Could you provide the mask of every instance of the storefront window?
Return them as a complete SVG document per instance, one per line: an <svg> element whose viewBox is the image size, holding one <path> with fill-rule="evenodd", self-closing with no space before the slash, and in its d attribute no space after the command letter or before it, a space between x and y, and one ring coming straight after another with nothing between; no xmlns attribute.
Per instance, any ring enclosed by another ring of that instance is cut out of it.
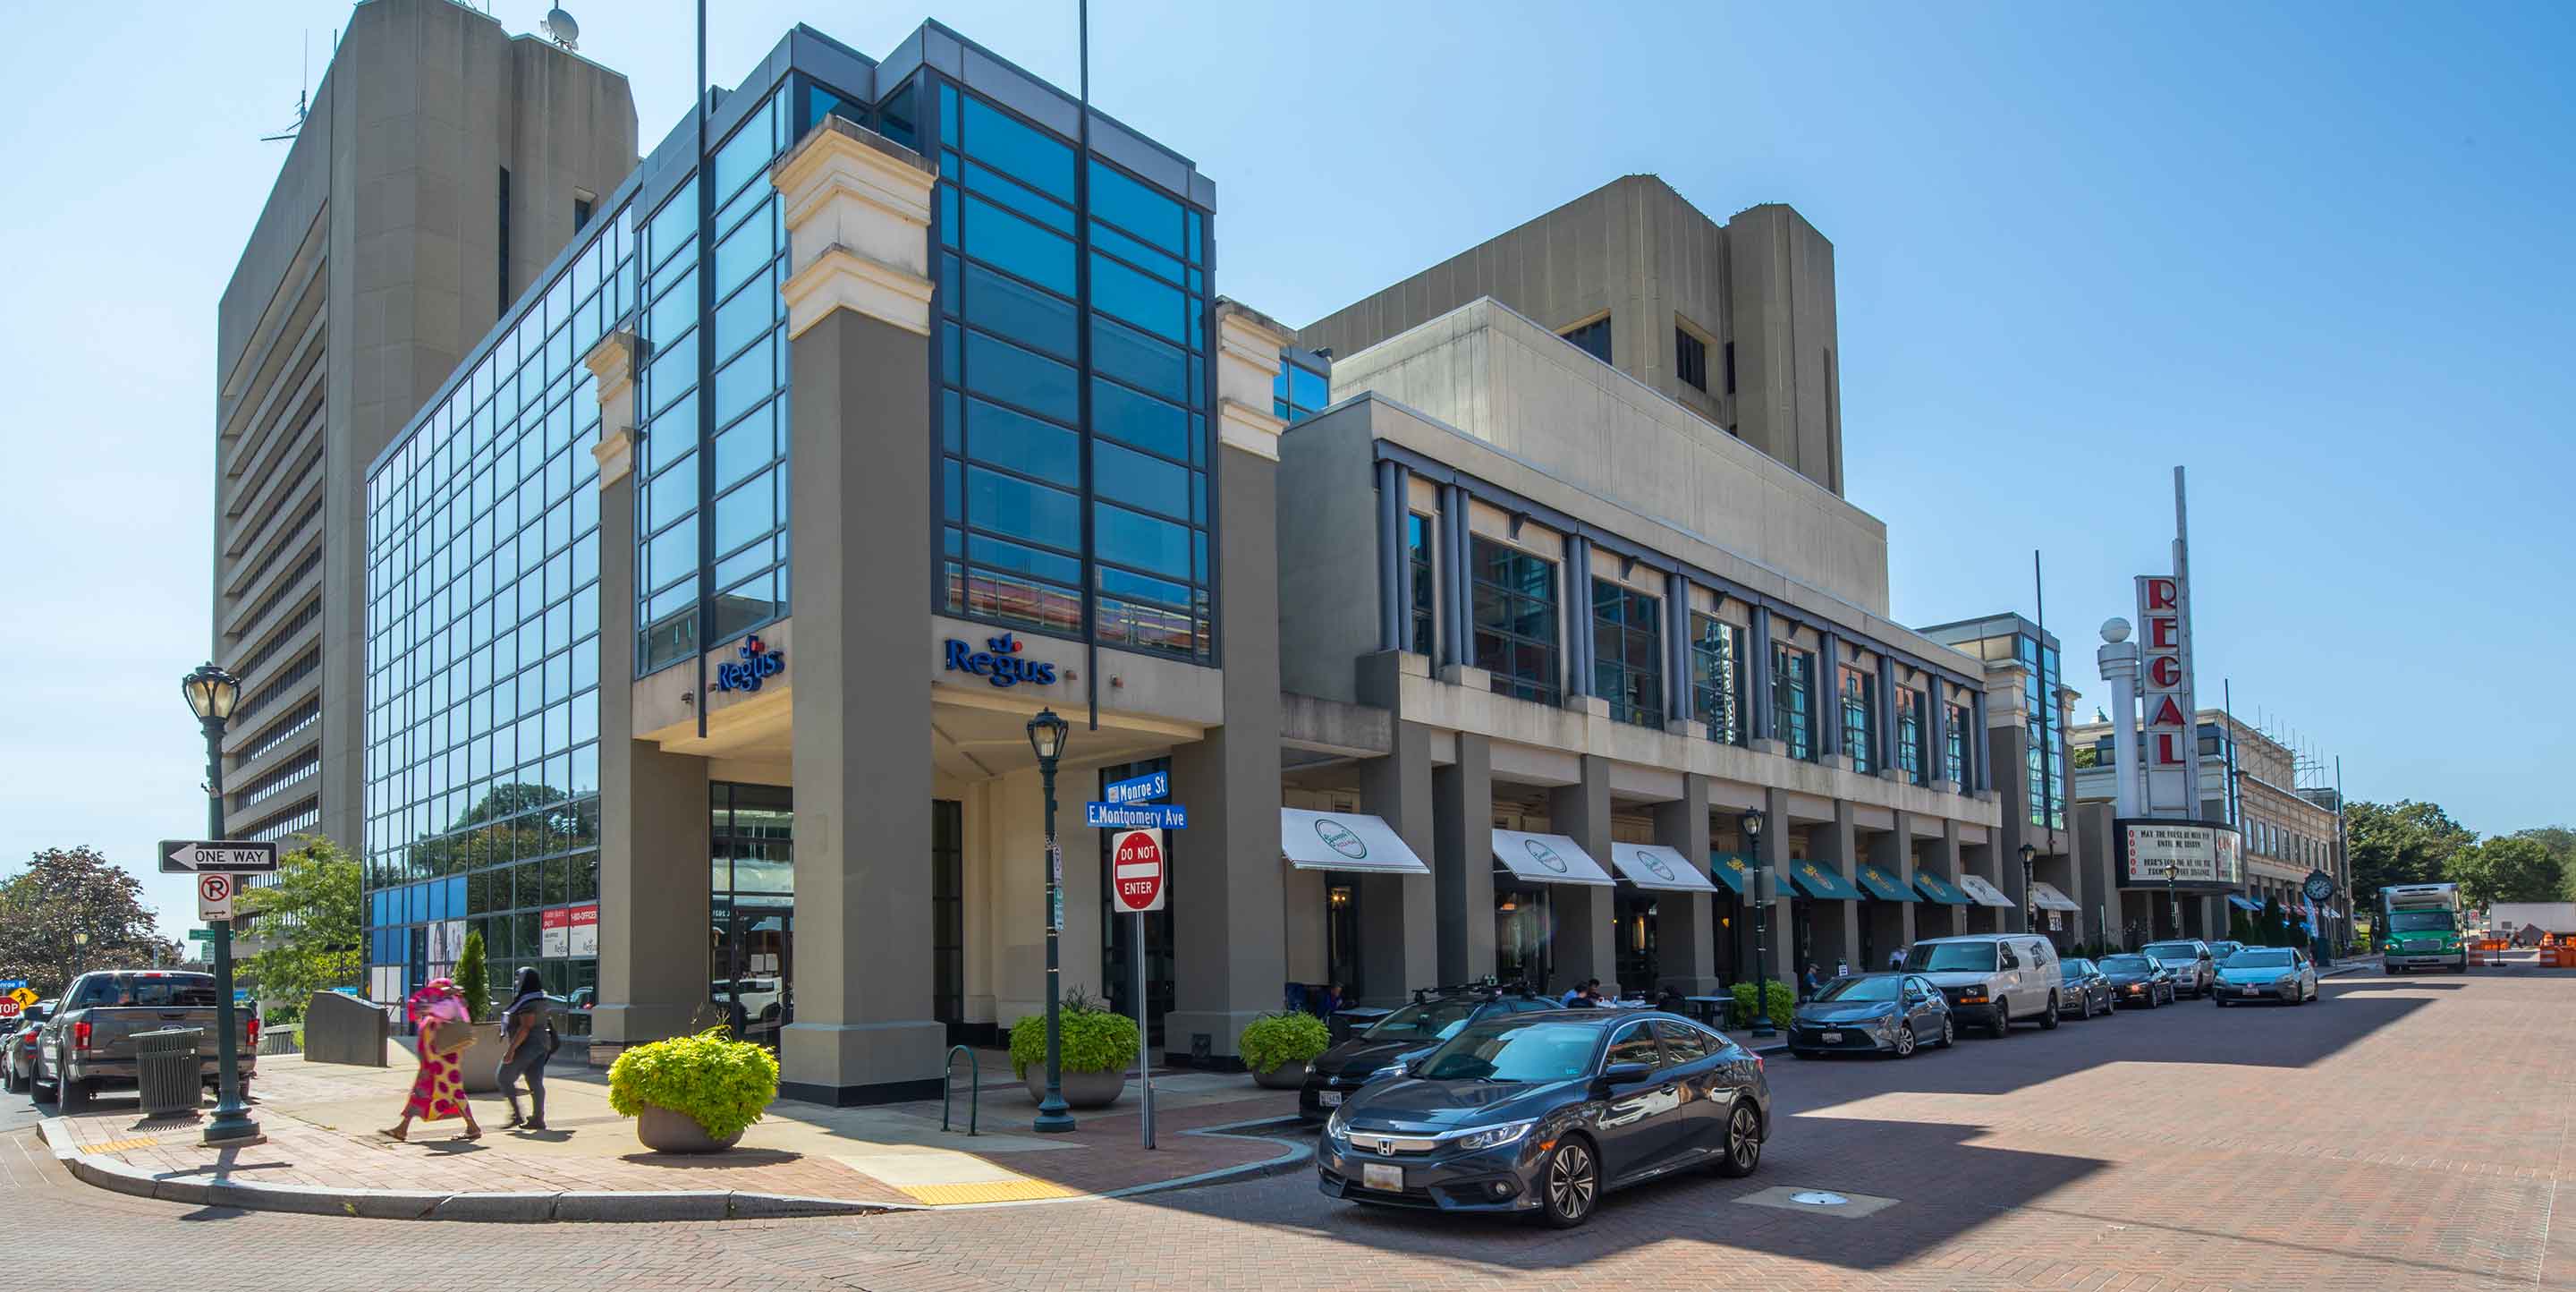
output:
<svg viewBox="0 0 2576 1292"><path fill-rule="evenodd" d="M1840 689L1840 721L1845 750L1856 773L1871 774L1878 770L1879 762L1873 740L1876 679L1866 669L1845 664L1839 669Z"/></svg>
<svg viewBox="0 0 2576 1292"><path fill-rule="evenodd" d="M1473 665L1489 672L1493 692L1552 705L1560 702L1562 693L1557 656L1558 617L1554 563L1495 541L1471 539L1471 585L1474 621Z"/></svg>
<svg viewBox="0 0 2576 1292"><path fill-rule="evenodd" d="M1743 745L1748 737L1743 712L1744 668L1741 628L1704 614L1692 614L1692 699L1694 716L1707 725L1711 739L1724 744Z"/></svg>
<svg viewBox="0 0 2576 1292"><path fill-rule="evenodd" d="M1424 515L1408 512L1406 517L1408 558L1411 572L1410 649L1414 653L1430 657L1434 648L1433 610L1435 587L1430 519Z"/></svg>
<svg viewBox="0 0 2576 1292"><path fill-rule="evenodd" d="M1661 645L1661 598L1630 590L1605 578L1593 582L1594 690L1608 702L1612 719L1660 729L1664 722L1663 652Z"/></svg>
<svg viewBox="0 0 2576 1292"><path fill-rule="evenodd" d="M1926 698L1923 692L1910 688L1899 688L1897 701L1898 729L1896 743L1898 765L1908 783L1918 785L1926 784L1925 729Z"/></svg>
<svg viewBox="0 0 2576 1292"><path fill-rule="evenodd" d="M1618 985L1622 992L1652 993L1658 985L1660 976L1657 921L1658 903L1652 894L1621 893L1616 902L1615 957Z"/></svg>
<svg viewBox="0 0 2576 1292"><path fill-rule="evenodd" d="M1523 983L1543 990L1551 980L1551 925L1548 895L1544 886L1505 884L1498 873L1496 888L1496 959L1498 980L1504 983Z"/></svg>
<svg viewBox="0 0 2576 1292"><path fill-rule="evenodd" d="M1973 711L1968 705L1946 704L1943 760L1944 778L1964 790L1968 788L1967 756L1969 733Z"/></svg>
<svg viewBox="0 0 2576 1292"><path fill-rule="evenodd" d="M1814 760L1816 753L1814 737L1813 654L1776 641L1772 645L1772 697L1775 732L1788 756L1801 760Z"/></svg>

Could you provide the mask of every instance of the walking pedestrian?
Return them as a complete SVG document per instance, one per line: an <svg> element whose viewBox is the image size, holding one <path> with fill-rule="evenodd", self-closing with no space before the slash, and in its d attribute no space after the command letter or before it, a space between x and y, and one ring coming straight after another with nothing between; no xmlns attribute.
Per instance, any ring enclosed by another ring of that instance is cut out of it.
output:
<svg viewBox="0 0 2576 1292"><path fill-rule="evenodd" d="M462 1089L461 1054L473 1041L471 1023L456 984L447 977L434 978L408 1000L407 1014L419 1026L418 1073L399 1122L384 1132L390 1138L403 1142L414 1119L434 1122L457 1116L464 1120L466 1129L457 1139L478 1140L482 1132Z"/></svg>
<svg viewBox="0 0 2576 1292"><path fill-rule="evenodd" d="M499 1068L500 1085L510 1104L511 1113L506 1128L546 1131L544 1067L560 1043L549 1016L552 1001L545 992L539 971L531 965L518 971L515 997L503 1015L504 1055ZM522 1118L517 1087L523 1076L527 1084L533 1115Z"/></svg>

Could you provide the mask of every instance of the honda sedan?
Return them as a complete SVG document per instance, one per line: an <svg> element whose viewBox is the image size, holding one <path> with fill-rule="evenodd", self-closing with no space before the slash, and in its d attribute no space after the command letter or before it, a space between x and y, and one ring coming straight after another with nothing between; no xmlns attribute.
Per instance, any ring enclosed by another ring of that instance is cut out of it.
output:
<svg viewBox="0 0 2576 1292"><path fill-rule="evenodd" d="M1476 1021L1396 1077L1368 1085L1333 1112L1318 1146L1319 1187L1328 1196L1368 1204L1442 1211L1529 1213L1558 1228L1582 1224L1608 1191L1691 1168L1739 1178L1756 1170L1770 1129L1771 1101L1761 1059L1722 1036L1688 1020L1662 1013L1585 1010L1512 1015Z"/></svg>

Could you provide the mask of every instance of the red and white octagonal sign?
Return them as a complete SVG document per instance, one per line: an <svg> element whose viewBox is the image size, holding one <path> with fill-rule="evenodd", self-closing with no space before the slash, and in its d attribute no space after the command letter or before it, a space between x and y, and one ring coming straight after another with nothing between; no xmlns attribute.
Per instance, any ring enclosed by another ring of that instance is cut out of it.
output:
<svg viewBox="0 0 2576 1292"><path fill-rule="evenodd" d="M1161 829L1135 829L1118 832L1113 838L1112 877L1115 910L1119 913L1135 913L1160 910L1166 906L1166 860Z"/></svg>

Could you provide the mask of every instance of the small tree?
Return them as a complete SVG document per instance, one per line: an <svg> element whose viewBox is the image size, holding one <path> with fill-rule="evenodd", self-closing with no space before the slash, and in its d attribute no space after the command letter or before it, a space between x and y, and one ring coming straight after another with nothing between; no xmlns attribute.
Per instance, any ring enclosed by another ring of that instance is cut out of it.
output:
<svg viewBox="0 0 2576 1292"><path fill-rule="evenodd" d="M467 933L454 970L454 977L470 1020L479 1023L490 1010L490 986L486 964L485 944L480 928Z"/></svg>
<svg viewBox="0 0 2576 1292"><path fill-rule="evenodd" d="M359 984L362 969L360 869L357 862L328 838L302 835L297 847L281 856L276 884L245 889L239 898L246 913L254 919L264 948L246 964L263 995L277 1000L272 1021L296 1022L312 994Z"/></svg>
<svg viewBox="0 0 2576 1292"><path fill-rule="evenodd" d="M2264 945L2284 945L2286 936L2286 921L2284 912L2277 895L2267 895L2264 901L2254 942Z"/></svg>
<svg viewBox="0 0 2576 1292"><path fill-rule="evenodd" d="M0 977L25 978L41 996L58 996L78 970L144 968L178 963L177 945L157 936L152 913L141 904L141 882L90 846L36 851L25 871L0 884Z"/></svg>

